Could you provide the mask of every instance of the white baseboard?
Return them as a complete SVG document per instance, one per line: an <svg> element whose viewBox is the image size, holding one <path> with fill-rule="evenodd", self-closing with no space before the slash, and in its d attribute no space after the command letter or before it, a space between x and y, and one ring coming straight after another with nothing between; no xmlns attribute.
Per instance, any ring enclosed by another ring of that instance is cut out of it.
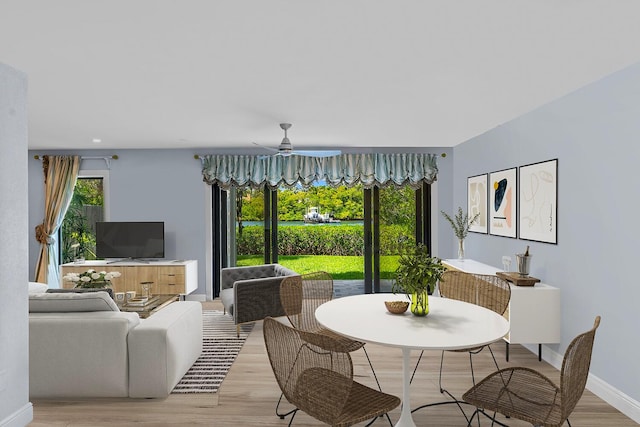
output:
<svg viewBox="0 0 640 427"><path fill-rule="evenodd" d="M22 427L26 426L33 421L33 409L32 404L29 402L12 414L5 418L0 421L0 427Z"/></svg>
<svg viewBox="0 0 640 427"><path fill-rule="evenodd" d="M637 423L640 423L640 403L616 388L594 375L590 373L587 382L586 388L600 398L612 406ZM561 368L564 355L559 354L543 345L542 357L545 361L560 371ZM538 345L522 345L537 356L538 352Z"/></svg>
<svg viewBox="0 0 640 427"><path fill-rule="evenodd" d="M206 295L202 294L189 294L185 296L185 300L190 301L206 301Z"/></svg>

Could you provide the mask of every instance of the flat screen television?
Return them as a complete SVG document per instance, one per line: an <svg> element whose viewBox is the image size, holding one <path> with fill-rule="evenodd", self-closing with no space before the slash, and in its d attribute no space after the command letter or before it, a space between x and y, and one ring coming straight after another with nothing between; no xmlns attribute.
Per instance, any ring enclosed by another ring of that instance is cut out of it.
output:
<svg viewBox="0 0 640 427"><path fill-rule="evenodd" d="M157 258L164 258L164 222L96 222L96 254L97 258L130 258L134 259Z"/></svg>

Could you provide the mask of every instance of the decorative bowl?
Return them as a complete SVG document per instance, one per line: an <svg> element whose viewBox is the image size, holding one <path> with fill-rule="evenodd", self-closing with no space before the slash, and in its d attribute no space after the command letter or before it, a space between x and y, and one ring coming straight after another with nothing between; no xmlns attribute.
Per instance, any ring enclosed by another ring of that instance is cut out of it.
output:
<svg viewBox="0 0 640 427"><path fill-rule="evenodd" d="M385 305L388 311L393 314L401 314L405 312L408 308L409 304L409 302L405 301L385 301Z"/></svg>

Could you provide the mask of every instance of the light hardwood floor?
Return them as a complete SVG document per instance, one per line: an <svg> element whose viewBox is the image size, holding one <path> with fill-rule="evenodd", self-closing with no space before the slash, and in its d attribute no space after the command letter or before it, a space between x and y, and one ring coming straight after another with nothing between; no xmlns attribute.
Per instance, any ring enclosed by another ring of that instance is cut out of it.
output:
<svg viewBox="0 0 640 427"><path fill-rule="evenodd" d="M280 393L270 368L262 336L262 321L257 323L217 394L172 395L165 399L105 399L52 401L34 400L34 421L30 425L34 427L47 426L185 426L192 425L221 426L249 426L278 427L287 426L289 419L281 420L273 412ZM619 427L638 425L587 390L569 420L574 427L614 426ZM439 352L425 353L411 388L412 408L425 403L445 400L438 390ZM367 349L384 391L401 396L401 350L368 344ZM537 362L537 356L518 345L511 346L509 364L505 360L505 346L501 343L493 346L500 367L515 366L528 366L541 371L557 381L560 373L545 362ZM470 387L468 355L446 353L444 384L455 395L460 395ZM467 424L454 404L420 410L413 414L417 426L463 426ZM375 383L363 351L353 352L354 370L360 382L375 387ZM485 351L473 358L478 379L495 370L489 354ZM294 427L319 426L323 424L300 412L294 420ZM218 301L203 303L207 309L223 309ZM373 426L389 426L385 418L379 418ZM511 426L528 426L529 424L514 420L508 420ZM400 408L390 414L392 421L398 420ZM482 425L489 426L490 422L483 420Z"/></svg>

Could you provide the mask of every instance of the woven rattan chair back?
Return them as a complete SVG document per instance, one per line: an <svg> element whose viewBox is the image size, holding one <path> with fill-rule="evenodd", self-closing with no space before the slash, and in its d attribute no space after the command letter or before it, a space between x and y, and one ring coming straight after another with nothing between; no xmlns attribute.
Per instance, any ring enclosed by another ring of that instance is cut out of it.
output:
<svg viewBox="0 0 640 427"><path fill-rule="evenodd" d="M466 273L458 271L448 271L444 273L439 285L441 296L474 304L490 309L499 314L503 315L509 304L511 293L511 289L509 283L503 279L493 275L486 275Z"/></svg>
<svg viewBox="0 0 640 427"><path fill-rule="evenodd" d="M512 367L499 370L491 374L467 391L463 396L463 400L477 407L471 419L482 413L495 421L495 412L533 424L554 427L562 426L565 422L570 426L568 418L575 408L585 389L589 370L595 334L600 322L600 316L596 316L592 329L577 336L569 345L564 355L560 376L560 386L538 371L524 367ZM488 413L494 412L493 416Z"/></svg>
<svg viewBox="0 0 640 427"><path fill-rule="evenodd" d="M321 271L295 276L286 277L281 283L280 288L280 299L285 313L294 328L306 331L315 332L323 329L317 321L315 317L315 310L322 304L332 299L333 295L333 280L331 274Z"/></svg>
<svg viewBox="0 0 640 427"><path fill-rule="evenodd" d="M574 409L584 391L588 377L594 340L596 331L600 323L600 315L595 318L593 329L577 336L569 345L565 353L561 370L560 385L562 397L562 402L561 409L563 418L567 418Z"/></svg>
<svg viewBox="0 0 640 427"><path fill-rule="evenodd" d="M292 328L269 317L264 320L263 331L268 357L279 387L288 401L307 414L321 421L334 426L349 426L384 414L399 405L400 401L397 397L375 390L353 381L353 367L350 355L340 351L341 347L331 336L307 332Z"/></svg>

